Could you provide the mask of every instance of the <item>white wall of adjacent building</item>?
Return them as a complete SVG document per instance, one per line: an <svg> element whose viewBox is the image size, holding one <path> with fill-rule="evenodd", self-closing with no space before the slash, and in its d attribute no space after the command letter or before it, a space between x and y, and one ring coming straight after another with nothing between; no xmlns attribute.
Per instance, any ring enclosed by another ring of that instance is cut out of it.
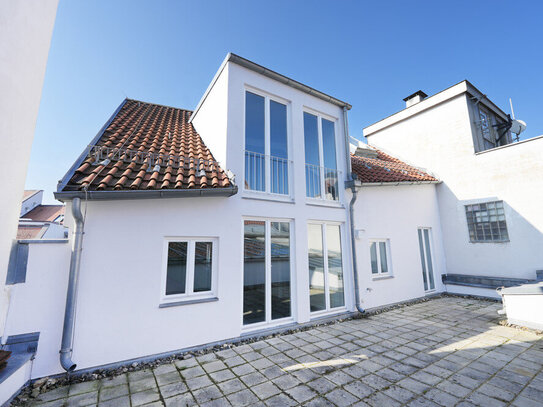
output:
<svg viewBox="0 0 543 407"><path fill-rule="evenodd" d="M0 6L0 87L2 94L0 101L0 136L2 140L2 150L9 154L10 160L1 160L0 171L5 174L11 174L3 182L0 214L0 338L3 334L8 298L4 285L12 240L15 238L29 159L40 100L47 59L57 8L58 0L35 0L22 2L16 1L1 1Z"/></svg>
<svg viewBox="0 0 543 407"><path fill-rule="evenodd" d="M419 103L365 129L369 143L413 164L431 171L443 182L437 186L437 190L448 273L535 279L535 270L543 269L543 255L540 249L543 245L543 212L540 208L540 203L543 199L543 138L536 138L475 154L474 142L477 126L472 107L473 102L466 93L454 94L456 86ZM506 220L510 241L502 243L470 243L465 210L466 204L503 200ZM430 103L432 98L440 98L440 102L428 109L424 109L425 103ZM408 116L413 109L417 109L417 114ZM399 115L403 119L392 124Z"/></svg>
<svg viewBox="0 0 543 407"><path fill-rule="evenodd" d="M376 186L359 188L355 208L354 226L356 231L356 258L359 278L361 305L365 310L442 292L444 288L441 279L441 274L445 274L446 268L435 183L418 185ZM418 228L430 228L430 249L432 257L433 278L435 283L434 289L425 291L418 235ZM370 244L371 240L385 240L388 246L388 261L389 271L388 275L372 274L370 254Z"/></svg>

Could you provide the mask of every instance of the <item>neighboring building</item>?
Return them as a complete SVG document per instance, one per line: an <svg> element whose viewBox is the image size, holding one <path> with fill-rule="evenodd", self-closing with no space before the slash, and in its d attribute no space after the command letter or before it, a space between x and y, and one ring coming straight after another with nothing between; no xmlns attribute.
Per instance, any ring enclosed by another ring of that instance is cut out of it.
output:
<svg viewBox="0 0 543 407"><path fill-rule="evenodd" d="M20 218L16 237L18 240L35 239L63 239L68 237L68 230L63 225L65 205L45 205L41 204L43 196L43 190L25 190L24 192Z"/></svg>
<svg viewBox="0 0 543 407"><path fill-rule="evenodd" d="M4 330L11 295L9 287L5 286L9 259L13 241L16 236L18 217L21 207L21 196L23 192L40 101L47 60L56 14L58 0L31 0L27 1L0 1L0 136L4 156L0 163L0 172L10 175L5 177L2 184L2 196L0 208L0 343L4 344L7 340ZM29 369L29 359L11 358L9 368L15 369L15 373L9 376L0 374L0 404L4 403L23 383L23 372Z"/></svg>
<svg viewBox="0 0 543 407"><path fill-rule="evenodd" d="M352 169L357 178L354 183L357 195L354 207L353 225L356 244L356 257L361 303L364 308L374 308L445 291L440 276L446 273L445 259L436 190L439 181L433 176L378 150L358 142L353 146Z"/></svg>
<svg viewBox="0 0 543 407"><path fill-rule="evenodd" d="M519 125L468 81L463 81L430 97L419 91L406 99L405 109L365 128L364 132L369 144L435 173L442 182L437 187L437 191L445 251L448 291L497 296L491 286L507 284L509 279L515 283L536 278L536 270L543 269L543 212L540 207L543 200L543 136L517 142L511 130L519 131Z"/></svg>

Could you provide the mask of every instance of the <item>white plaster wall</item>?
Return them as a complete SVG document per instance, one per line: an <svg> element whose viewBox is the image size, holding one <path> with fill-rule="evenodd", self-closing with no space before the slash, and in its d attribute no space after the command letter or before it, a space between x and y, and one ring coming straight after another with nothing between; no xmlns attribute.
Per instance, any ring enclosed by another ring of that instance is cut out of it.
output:
<svg viewBox="0 0 543 407"><path fill-rule="evenodd" d="M71 248L69 243L37 243L29 245L29 253L25 283L21 283L10 286L11 294L11 302L6 327L6 335L15 335L34 332L40 332L37 354L33 363L32 378L40 377L54 373L61 373L62 369L59 362L59 355L66 298Z"/></svg>
<svg viewBox="0 0 543 407"><path fill-rule="evenodd" d="M439 212L435 188L434 184L418 185L364 187L360 188L354 210L354 225L360 236L356 240L356 254L359 279L361 304L363 308L369 309L425 296L418 238L418 227L431 227L431 246L433 259L435 290L429 293L443 292L444 288L441 282L441 274L445 273L445 260L439 216ZM371 269L369 243L370 239L390 239L390 260L392 272L392 278L379 279L372 276Z"/></svg>
<svg viewBox="0 0 543 407"><path fill-rule="evenodd" d="M0 336L3 335L5 312L7 308L7 297L4 284L12 241L15 237L28 164L41 95L43 81L52 32L55 19L58 0L40 0L18 1L1 0L0 5L0 87L2 96L0 98L0 138L2 142L2 150L9 155L9 159L0 160L0 172L10 175L4 177L0 205Z"/></svg>
<svg viewBox="0 0 543 407"><path fill-rule="evenodd" d="M226 158L227 130L227 117L228 111L227 107L228 87L228 71L229 67L227 64L222 71L218 72L216 80L208 94L193 118L192 122L208 148L210 148L215 160L224 165ZM229 169L225 166L224 169Z"/></svg>
<svg viewBox="0 0 543 407"><path fill-rule="evenodd" d="M5 402L9 400L27 383L30 378L30 374L32 367L32 361L29 360L22 366L5 380L0 387L0 405L4 405Z"/></svg>
<svg viewBox="0 0 543 407"><path fill-rule="evenodd" d="M444 182L437 187L447 262L448 273L512 277L534 279L536 269L543 269L543 211L539 210L543 196L543 139L539 138L478 154L474 153L472 126L474 118L470 116L467 97L463 94L426 111L372 134L368 138L369 143L411 163L434 173ZM510 243L470 243L464 206L468 204L503 199Z"/></svg>

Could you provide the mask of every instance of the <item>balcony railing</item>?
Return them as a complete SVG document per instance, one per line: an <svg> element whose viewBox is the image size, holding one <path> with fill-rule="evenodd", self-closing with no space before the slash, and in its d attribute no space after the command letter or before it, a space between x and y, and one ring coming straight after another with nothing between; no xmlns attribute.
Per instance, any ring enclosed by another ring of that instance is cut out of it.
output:
<svg viewBox="0 0 543 407"><path fill-rule="evenodd" d="M289 173L290 161L287 159L249 151L245 151L245 189L249 190L267 192L275 194L285 195L289 195ZM267 177L269 171L269 182Z"/></svg>
<svg viewBox="0 0 543 407"><path fill-rule="evenodd" d="M310 198L323 198L330 200L338 200L339 196L338 193L338 170L318 166L305 163L306 185L306 196ZM322 195L322 191L324 188L324 198Z"/></svg>

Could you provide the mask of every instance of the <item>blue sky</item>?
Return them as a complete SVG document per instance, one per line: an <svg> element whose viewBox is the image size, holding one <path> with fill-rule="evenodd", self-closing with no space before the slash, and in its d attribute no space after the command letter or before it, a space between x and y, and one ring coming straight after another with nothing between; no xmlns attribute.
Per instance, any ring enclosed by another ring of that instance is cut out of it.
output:
<svg viewBox="0 0 543 407"><path fill-rule="evenodd" d="M364 127L403 108L402 98L419 89L431 95L464 79L469 80L509 114L509 97L513 99L516 117L528 123L523 139L543 134L542 26L543 2L469 1L278 1L90 1L60 0L48 62L26 187L30 189L46 189L46 203L54 202L53 193L59 180L125 97L190 109L195 107L226 54L231 51L352 104L349 121L351 135L360 139Z"/></svg>

